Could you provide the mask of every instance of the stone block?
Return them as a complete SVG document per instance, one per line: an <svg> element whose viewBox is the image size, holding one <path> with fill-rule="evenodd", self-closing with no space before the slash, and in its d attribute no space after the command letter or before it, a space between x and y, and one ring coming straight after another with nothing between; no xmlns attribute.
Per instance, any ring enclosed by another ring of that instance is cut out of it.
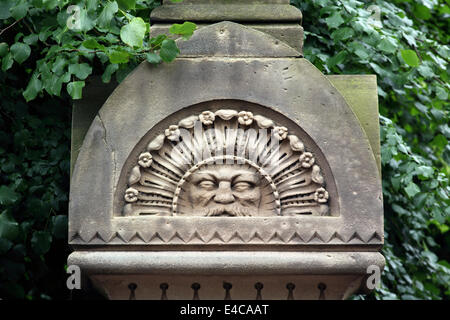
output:
<svg viewBox="0 0 450 320"><path fill-rule="evenodd" d="M287 295L287 299L344 299L357 290L370 289L366 281L369 268L382 269L385 261L379 252L383 244L383 210L379 160L378 125L375 77L344 76L327 78L293 48L266 33L231 22L222 22L201 28L189 41L179 42L183 55L170 64L152 65L144 61L116 87L97 112L106 95L88 96L74 109L74 167L72 173L69 206L69 243L77 250L69 256L69 264L78 264L108 298L140 297L146 299L204 297L211 299L229 298L250 299L279 299Z"/></svg>
<svg viewBox="0 0 450 320"><path fill-rule="evenodd" d="M198 4L172 5L164 5L156 8L152 11L150 19L154 22L182 22L186 21L199 22L210 22L210 23L223 21L244 22L257 22L261 23L274 22L291 22L300 23L302 19L302 13L296 7L284 4L243 4L239 3L225 4L208 4L200 3Z"/></svg>
<svg viewBox="0 0 450 320"><path fill-rule="evenodd" d="M378 96L376 75L328 75L327 77L331 82L339 91L344 97L358 118L360 123L367 135L370 142L371 148L376 159L379 172L381 178L381 162L380 139L379 114L378 109Z"/></svg>
<svg viewBox="0 0 450 320"><path fill-rule="evenodd" d="M299 24L279 23L270 24L256 23L245 23L244 26L249 27L267 34L272 37L277 39L285 43L296 50L301 54L303 53L303 28ZM169 29L172 24L163 23L159 23L151 26L151 37L156 37L162 34L169 34ZM204 23L197 23L198 30L205 27L209 25Z"/></svg>

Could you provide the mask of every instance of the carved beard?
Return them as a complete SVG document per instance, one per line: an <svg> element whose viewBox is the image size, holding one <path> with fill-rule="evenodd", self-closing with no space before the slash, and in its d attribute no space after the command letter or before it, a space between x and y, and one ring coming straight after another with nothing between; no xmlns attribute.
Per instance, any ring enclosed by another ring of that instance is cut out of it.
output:
<svg viewBox="0 0 450 320"><path fill-rule="evenodd" d="M254 208L244 207L238 204L234 204L230 205L216 205L215 207L211 208L205 208L201 211L204 213L200 216L230 216L234 217L245 216L252 216L256 215L256 211L258 210Z"/></svg>

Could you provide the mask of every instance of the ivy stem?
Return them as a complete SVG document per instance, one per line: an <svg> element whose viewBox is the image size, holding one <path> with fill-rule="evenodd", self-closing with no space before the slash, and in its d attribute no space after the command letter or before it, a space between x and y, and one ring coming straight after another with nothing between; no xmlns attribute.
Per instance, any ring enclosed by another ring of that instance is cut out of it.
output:
<svg viewBox="0 0 450 320"><path fill-rule="evenodd" d="M34 31L33 31L29 24L24 20L23 22L24 24L32 34L36 32Z"/></svg>
<svg viewBox="0 0 450 320"><path fill-rule="evenodd" d="M127 21L131 21L131 19L130 19L128 14L121 9L119 8L118 10L129 20Z"/></svg>
<svg viewBox="0 0 450 320"><path fill-rule="evenodd" d="M3 29L0 31L0 35L1 35L6 31L22 20L24 18L19 18L21 19L17 20L13 23L7 27Z"/></svg>

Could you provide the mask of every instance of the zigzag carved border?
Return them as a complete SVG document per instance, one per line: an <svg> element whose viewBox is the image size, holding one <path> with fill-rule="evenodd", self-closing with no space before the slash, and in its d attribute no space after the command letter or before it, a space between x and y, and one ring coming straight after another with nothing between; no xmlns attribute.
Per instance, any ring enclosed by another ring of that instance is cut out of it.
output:
<svg viewBox="0 0 450 320"><path fill-rule="evenodd" d="M69 244L165 244L169 245L182 244L257 244L354 244L381 244L383 239L378 232L374 231L369 238L365 239L356 231L351 236L346 239L336 231L331 236L326 238L317 231L307 238L294 231L291 235L283 237L276 231L268 237L264 239L257 230L247 239L241 235L236 231L231 236L227 237L222 236L218 231L215 231L212 236L206 237L201 235L196 231L189 236L183 238L177 231L170 236L164 236L157 232L152 233L145 235L140 232L128 233L117 231L107 238L97 232L92 236L81 236L80 232L74 232L69 236Z"/></svg>

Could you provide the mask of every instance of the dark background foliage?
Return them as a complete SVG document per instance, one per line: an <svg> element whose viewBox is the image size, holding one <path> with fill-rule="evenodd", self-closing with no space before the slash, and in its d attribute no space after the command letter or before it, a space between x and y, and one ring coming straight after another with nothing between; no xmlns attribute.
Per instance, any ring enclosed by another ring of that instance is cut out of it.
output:
<svg viewBox="0 0 450 320"><path fill-rule="evenodd" d="M136 18L141 18L148 24L149 11L160 3L152 0L129 0L111 1L83 0L76 1L6 0L0 2L1 105L0 110L0 298L53 299L67 299L65 265L70 250L67 244L67 208L69 187L71 99L79 98L90 75L99 75L107 83L114 75L119 82L141 60L146 59L152 63L173 60L177 53L169 38L147 40L148 32ZM305 42L305 56L325 74L377 74L379 90L384 202L385 208L385 246L383 250L387 263L380 288L368 296L355 296L354 299L448 299L450 278L449 188L448 184L450 151L448 140L450 135L448 110L449 2L441 0L411 1L291 0L292 4L300 8L304 14ZM65 30L67 7L72 4L80 4L84 11L82 31ZM120 32L128 24L145 37L143 43ZM191 25L174 32L187 35Z"/></svg>

